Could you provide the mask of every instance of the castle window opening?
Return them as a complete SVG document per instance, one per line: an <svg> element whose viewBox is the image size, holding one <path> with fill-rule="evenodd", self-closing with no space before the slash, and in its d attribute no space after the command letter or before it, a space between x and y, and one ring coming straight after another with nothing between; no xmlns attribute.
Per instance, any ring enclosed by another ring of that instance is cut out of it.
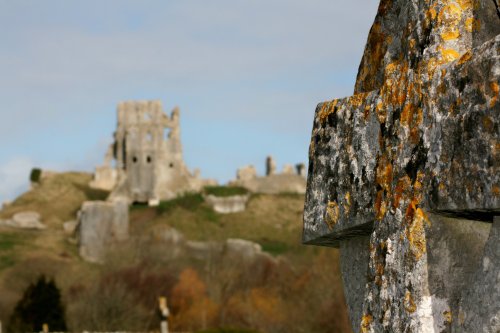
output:
<svg viewBox="0 0 500 333"><path fill-rule="evenodd" d="M137 157L134 156L132 159L132 160L135 164L137 161Z"/></svg>
<svg viewBox="0 0 500 333"><path fill-rule="evenodd" d="M147 163L151 163L152 162L152 158L149 156L148 155L146 159Z"/></svg>
<svg viewBox="0 0 500 333"><path fill-rule="evenodd" d="M169 166L171 168L173 168L174 164L172 163L170 163Z"/></svg>

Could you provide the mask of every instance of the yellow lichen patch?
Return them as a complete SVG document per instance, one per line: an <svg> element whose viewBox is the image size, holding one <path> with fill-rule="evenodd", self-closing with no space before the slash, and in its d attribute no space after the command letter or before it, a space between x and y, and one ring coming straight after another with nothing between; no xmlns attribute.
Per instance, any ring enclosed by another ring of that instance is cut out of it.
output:
<svg viewBox="0 0 500 333"><path fill-rule="evenodd" d="M441 34L441 38L445 41L453 40L458 38L460 35L459 30L456 28L450 28L452 29L448 29L442 33Z"/></svg>
<svg viewBox="0 0 500 333"><path fill-rule="evenodd" d="M469 51L467 51L467 52L463 54L460 58L458 62L459 65L461 65L469 61L472 57L472 53Z"/></svg>
<svg viewBox="0 0 500 333"><path fill-rule="evenodd" d="M443 316L444 318L446 323L448 323L448 324L452 322L452 312L450 311L445 311L443 312Z"/></svg>
<svg viewBox="0 0 500 333"><path fill-rule="evenodd" d="M328 102L323 103L323 104L319 113L318 114L321 124L324 124L326 121L329 115L334 112L335 108L340 100L336 99L334 101Z"/></svg>
<svg viewBox="0 0 500 333"><path fill-rule="evenodd" d="M416 40L412 38L409 42L409 45L411 49L414 49L416 45Z"/></svg>
<svg viewBox="0 0 500 333"><path fill-rule="evenodd" d="M384 195L382 190L379 190L377 194L374 207L376 220L381 221L385 215L387 210L387 205L384 199Z"/></svg>
<svg viewBox="0 0 500 333"><path fill-rule="evenodd" d="M472 17L468 18L467 18L465 22L465 27L467 31L471 33L475 31L479 31L481 27L481 24L479 20Z"/></svg>
<svg viewBox="0 0 500 333"><path fill-rule="evenodd" d="M410 119L411 119L413 115L413 111L414 107L411 103L407 103L404 107L401 113L400 118L400 123L401 125L406 127L409 125Z"/></svg>
<svg viewBox="0 0 500 333"><path fill-rule="evenodd" d="M366 97L368 93L360 93L354 95L349 98L348 102L351 106L355 108L359 108L366 99Z"/></svg>
<svg viewBox="0 0 500 333"><path fill-rule="evenodd" d="M344 205L344 211L346 215L349 214L351 206L351 197L350 192L347 192L345 195L344 200L345 198Z"/></svg>
<svg viewBox="0 0 500 333"><path fill-rule="evenodd" d="M388 159L385 155L382 155L378 162L376 173L376 180L377 184L381 186L382 188L388 192L390 191L392 183L393 177L392 169L392 165Z"/></svg>
<svg viewBox="0 0 500 333"><path fill-rule="evenodd" d="M460 56L460 55L456 50L452 49L441 49L441 53L442 59L444 62L450 62L455 60L459 58Z"/></svg>
<svg viewBox="0 0 500 333"><path fill-rule="evenodd" d="M500 88L498 82L491 82L490 85L490 87L493 93L493 96L490 101L490 107L493 107L497 102L498 101Z"/></svg>
<svg viewBox="0 0 500 333"><path fill-rule="evenodd" d="M325 215L324 219L330 230L337 224L340 217L340 214L339 207L336 201L330 201L327 206Z"/></svg>
<svg viewBox="0 0 500 333"><path fill-rule="evenodd" d="M410 245L410 249L412 253L416 260L419 260L426 251L426 242L425 231L424 227L427 225L430 225L430 221L424 212L418 207L414 212L412 220L410 224L406 230L406 235Z"/></svg>
<svg viewBox="0 0 500 333"><path fill-rule="evenodd" d="M462 10L474 9L478 9L479 5L479 1L477 0L459 0L457 1Z"/></svg>
<svg viewBox="0 0 500 333"><path fill-rule="evenodd" d="M427 70L429 77L430 80L432 80L434 73L436 69L440 64L440 62L435 58L430 58L427 63Z"/></svg>
<svg viewBox="0 0 500 333"><path fill-rule="evenodd" d="M384 124L386 120L387 112L382 102L379 102L376 107L376 111L378 119L381 124Z"/></svg>
<svg viewBox="0 0 500 333"><path fill-rule="evenodd" d="M410 313L411 313L415 312L417 308L410 291L406 291L404 299L404 306L406 311Z"/></svg>
<svg viewBox="0 0 500 333"><path fill-rule="evenodd" d="M492 187L492 191L491 189L493 195L497 197L499 197L500 195L500 186L497 185L493 185Z"/></svg>
<svg viewBox="0 0 500 333"><path fill-rule="evenodd" d="M438 23L443 26L446 27L452 27L458 25L459 21L460 21L463 10L458 6L452 3L447 5L442 8L438 15Z"/></svg>
<svg viewBox="0 0 500 333"><path fill-rule="evenodd" d="M372 322L373 320L373 316L369 314L365 314L362 316L361 325L361 333L368 333Z"/></svg>

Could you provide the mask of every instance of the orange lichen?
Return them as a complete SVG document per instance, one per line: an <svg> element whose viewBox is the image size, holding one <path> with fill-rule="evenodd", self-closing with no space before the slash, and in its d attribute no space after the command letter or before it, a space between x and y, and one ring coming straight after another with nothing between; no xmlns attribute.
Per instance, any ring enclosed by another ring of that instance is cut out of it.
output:
<svg viewBox="0 0 500 333"><path fill-rule="evenodd" d="M385 215L387 210L387 205L384 199L384 195L382 190L379 190L377 194L374 207L375 213L375 218L379 221L381 221Z"/></svg>
<svg viewBox="0 0 500 333"><path fill-rule="evenodd" d="M372 322L373 320L373 316L369 314L363 314L361 322L361 332L364 333L368 333Z"/></svg>
<svg viewBox="0 0 500 333"><path fill-rule="evenodd" d="M453 28L451 29L444 31L446 32L441 33L441 38L445 41L453 40L458 38L460 35L460 33L458 29L457 28Z"/></svg>
<svg viewBox="0 0 500 333"><path fill-rule="evenodd" d="M491 189L493 195L497 197L499 197L500 195L500 186L497 185L493 185L492 187L492 191Z"/></svg>
<svg viewBox="0 0 500 333"><path fill-rule="evenodd" d="M336 99L334 100L329 102L325 102L323 103L320 111L318 114L320 122L323 124L326 122L329 115L334 112L335 108L340 100Z"/></svg>
<svg viewBox="0 0 500 333"><path fill-rule="evenodd" d="M458 62L459 65L461 65L469 61L472 57L472 53L469 51L467 51L467 52L463 54L460 58Z"/></svg>
<svg viewBox="0 0 500 333"><path fill-rule="evenodd" d="M424 227L430 225L430 222L427 216L422 209L418 208L413 211L411 223L409 225L406 230L406 236L408 240L410 245L410 249L415 259L418 260L426 253L426 242L425 231Z"/></svg>
<svg viewBox="0 0 500 333"><path fill-rule="evenodd" d="M349 214L351 206L351 197L350 192L347 192L344 197L345 201L344 202L344 212L346 215Z"/></svg>
<svg viewBox="0 0 500 333"><path fill-rule="evenodd" d="M405 176L400 178L397 183L394 193L392 206L395 209L399 207L402 199L404 199L404 194L409 190L411 185L411 181L409 177L406 174Z"/></svg>
<svg viewBox="0 0 500 333"><path fill-rule="evenodd" d="M448 324L452 322L452 312L450 311L445 311L443 312L443 316L444 318L446 323L448 323Z"/></svg>
<svg viewBox="0 0 500 333"><path fill-rule="evenodd" d="M498 101L500 88L498 82L490 82L490 87L493 93L493 96L490 101L490 107L494 107L494 106L497 102Z"/></svg>
<svg viewBox="0 0 500 333"><path fill-rule="evenodd" d="M357 108L361 106L364 100L366 100L367 93L358 93L360 94L356 94L350 97L349 98L348 102L352 107Z"/></svg>
<svg viewBox="0 0 500 333"><path fill-rule="evenodd" d="M444 62L450 62L455 60L459 58L460 56L460 55L456 50L452 49L442 49L440 50L442 58Z"/></svg>
<svg viewBox="0 0 500 333"><path fill-rule="evenodd" d="M360 68L360 72L357 79L356 88L356 92L367 92L375 90L379 87L377 77L377 73L382 66L387 48L387 43L386 34L382 32L382 27L380 23L376 21L373 25L370 31L364 56Z"/></svg>
<svg viewBox="0 0 500 333"><path fill-rule="evenodd" d="M387 112L382 102L379 102L376 107L376 111L378 119L381 124L385 123L387 114Z"/></svg>
<svg viewBox="0 0 500 333"><path fill-rule="evenodd" d="M330 201L327 206L325 215L324 219L326 224L327 224L329 229L332 230L335 225L337 224L340 217L340 214L339 207L336 201Z"/></svg>
<svg viewBox="0 0 500 333"><path fill-rule="evenodd" d="M382 188L388 192L390 191L392 183L393 178L392 165L388 159L385 155L382 155L379 160L378 163L376 171L376 180L377 184L381 186Z"/></svg>
<svg viewBox="0 0 500 333"><path fill-rule="evenodd" d="M412 313L416 311L417 307L410 292L411 291L406 291L404 299L404 306L406 311L410 313Z"/></svg>
<svg viewBox="0 0 500 333"><path fill-rule="evenodd" d="M452 27L457 26L461 18L463 10L458 6L452 3L447 5L442 8L438 15L438 20L437 20L439 24L445 27Z"/></svg>
<svg viewBox="0 0 500 333"><path fill-rule="evenodd" d="M467 18L465 22L465 27L467 31L471 33L475 31L479 31L481 27L481 24L479 20L472 17L468 18Z"/></svg>

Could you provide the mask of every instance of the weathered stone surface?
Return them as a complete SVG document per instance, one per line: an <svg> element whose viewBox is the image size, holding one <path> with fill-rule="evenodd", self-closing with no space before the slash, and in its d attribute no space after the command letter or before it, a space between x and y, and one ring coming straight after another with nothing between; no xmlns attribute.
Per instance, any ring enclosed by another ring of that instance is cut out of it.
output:
<svg viewBox="0 0 500 333"><path fill-rule="evenodd" d="M95 201L84 202L78 214L78 226L77 235L79 247L79 252L82 258L91 262L102 262L105 256L107 251L114 243L127 240L129 235L128 232L129 222L128 213L129 209L127 200L117 200L113 202Z"/></svg>
<svg viewBox="0 0 500 333"><path fill-rule="evenodd" d="M495 217L484 252L481 258L477 263L475 272L472 280L473 284L464 285L461 303L460 310L453 326L456 332L475 332L479 333L500 332L500 217Z"/></svg>
<svg viewBox="0 0 500 333"><path fill-rule="evenodd" d="M207 195L203 197L207 203L218 213L226 214L240 212L244 211L246 207L246 204L249 198L249 195L236 195L223 197L219 197L212 195Z"/></svg>
<svg viewBox="0 0 500 333"><path fill-rule="evenodd" d="M352 266L342 265L347 297L354 327L362 332L451 332L452 322L456 320L460 301L473 306L472 300L460 299L461 289L475 282L472 267L481 257L493 216L500 214L500 111L499 94L500 72L500 20L496 15L494 1L454 1L382 0L360 66L354 96L319 104L316 110L309 153L310 157L304 219L304 243L341 247L343 262L357 258ZM370 236L369 247L363 253L361 245ZM499 283L490 282L491 289L500 288ZM500 249L497 241L494 251Z"/></svg>

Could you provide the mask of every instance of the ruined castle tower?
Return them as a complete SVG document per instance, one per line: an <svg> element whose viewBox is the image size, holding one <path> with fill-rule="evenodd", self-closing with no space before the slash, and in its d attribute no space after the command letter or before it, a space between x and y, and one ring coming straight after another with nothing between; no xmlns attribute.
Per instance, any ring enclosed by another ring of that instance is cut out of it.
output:
<svg viewBox="0 0 500 333"><path fill-rule="evenodd" d="M114 142L110 150L116 162L114 173L109 171L113 169L110 163L109 152L105 166L97 167L93 186L112 190L111 198L125 197L131 202L137 202L154 204L161 200L170 199L183 192L199 190L206 183L189 172L183 160L182 149L180 138L179 111L176 107L169 116L163 112L161 101L129 101L119 103L117 110L117 127L114 137Z"/></svg>

